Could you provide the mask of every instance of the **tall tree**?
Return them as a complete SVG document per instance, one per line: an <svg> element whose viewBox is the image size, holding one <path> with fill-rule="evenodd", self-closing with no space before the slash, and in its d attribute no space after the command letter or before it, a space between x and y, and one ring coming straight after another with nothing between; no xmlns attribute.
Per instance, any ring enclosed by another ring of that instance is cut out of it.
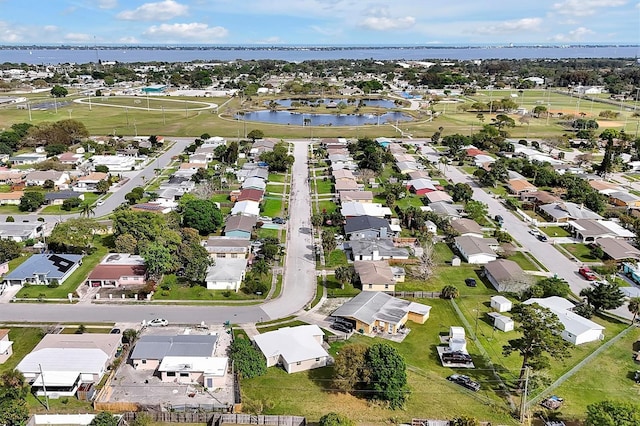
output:
<svg viewBox="0 0 640 426"><path fill-rule="evenodd" d="M640 297L631 297L628 303L628 308L629 312L633 314L632 323L632 325L635 321L637 317L640 312Z"/></svg>
<svg viewBox="0 0 640 426"><path fill-rule="evenodd" d="M369 371L368 384L370 389L374 391L374 397L388 402L390 407L394 409L403 407L409 393L407 385L406 366L404 359L395 348L385 343L376 343L369 347L366 354L365 359L366 364Z"/></svg>
<svg viewBox="0 0 640 426"><path fill-rule="evenodd" d="M193 228L199 231L201 235L207 235L216 231L221 225L223 221L223 217L221 212L214 201L209 199L194 199L189 200L181 206L183 221L183 225L186 227Z"/></svg>
<svg viewBox="0 0 640 426"><path fill-rule="evenodd" d="M477 222L483 221L486 216L487 216L488 212L488 206L484 203L480 201L472 200L467 202L464 208L465 212L468 214L469 218Z"/></svg>
<svg viewBox="0 0 640 426"><path fill-rule="evenodd" d="M82 218L73 218L57 224L47 239L49 249L61 253L85 253L90 252L93 248L93 236L104 227L94 219Z"/></svg>
<svg viewBox="0 0 640 426"><path fill-rule="evenodd" d="M334 234L331 230L324 229L326 230L323 230L321 238L322 246L324 250L327 255L336 248L336 242Z"/></svg>
<svg viewBox="0 0 640 426"><path fill-rule="evenodd" d="M50 91L51 95L56 98L63 97L67 96L68 92L69 91L65 88L59 85L55 85Z"/></svg>
<svg viewBox="0 0 640 426"><path fill-rule="evenodd" d="M263 139L264 137L264 133L262 130L256 129L252 129L246 136L254 142L258 139Z"/></svg>
<svg viewBox="0 0 640 426"><path fill-rule="evenodd" d="M140 254L144 259L147 270L151 277L157 280L166 272L171 271L175 264L172 253L168 247L156 242L150 242L140 248Z"/></svg>
<svg viewBox="0 0 640 426"><path fill-rule="evenodd" d="M99 412L90 423L89 426L117 426L119 421L118 417L116 417L112 414L108 412Z"/></svg>
<svg viewBox="0 0 640 426"><path fill-rule="evenodd" d="M530 305L519 304L514 307L512 316L519 324L517 328L522 333L521 337L509 340L508 344L503 346L503 355L508 356L513 352L517 352L523 357L519 380L520 386L522 386L526 366L539 371L549 366L547 354L557 359L562 359L568 355L569 343L563 340L561 336L564 326L556 315L548 309L534 303Z"/></svg>
<svg viewBox="0 0 640 426"><path fill-rule="evenodd" d="M351 265L343 265L336 268L335 273L335 279L341 284L341 288L344 289L344 285L347 283L353 283L355 279L356 275L354 267Z"/></svg>
<svg viewBox="0 0 640 426"><path fill-rule="evenodd" d="M604 310L616 309L624 304L624 294L616 283L602 282L597 282L592 287L586 288L580 291L580 296L585 297L587 302L593 309L595 313Z"/></svg>
<svg viewBox="0 0 640 426"><path fill-rule="evenodd" d="M21 244L15 241L7 239L0 239L0 264L16 258L21 255L22 248Z"/></svg>
<svg viewBox="0 0 640 426"><path fill-rule="evenodd" d="M366 370L365 357L368 347L363 344L349 344L342 347L335 359L334 370L334 379L333 383L335 388L346 392L354 391L362 388L364 383L368 380L368 371Z"/></svg>
<svg viewBox="0 0 640 426"><path fill-rule="evenodd" d="M233 362L236 369L238 371L242 378L251 378L260 376L266 373L267 369L266 361L262 353L252 345L249 339L235 338L228 349L228 355Z"/></svg>
<svg viewBox="0 0 640 426"><path fill-rule="evenodd" d="M20 202L18 207L20 211L27 212L32 212L38 209L44 202L44 193L37 191L28 191L20 198Z"/></svg>
<svg viewBox="0 0 640 426"><path fill-rule="evenodd" d="M587 406L587 415L585 421L585 426L636 426L640 424L640 405L618 401L606 400L597 403L591 404Z"/></svg>

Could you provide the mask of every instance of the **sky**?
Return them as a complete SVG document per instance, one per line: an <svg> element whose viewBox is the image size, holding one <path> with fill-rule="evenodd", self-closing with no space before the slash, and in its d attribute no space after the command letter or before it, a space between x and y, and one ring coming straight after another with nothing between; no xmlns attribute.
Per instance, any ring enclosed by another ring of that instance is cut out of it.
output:
<svg viewBox="0 0 640 426"><path fill-rule="evenodd" d="M239 45L405 45L558 44L595 43L620 44L625 43L640 44L640 0L539 0L531 1L461 0L225 0L0 0L0 44L93 44L174 45L184 44Z"/></svg>

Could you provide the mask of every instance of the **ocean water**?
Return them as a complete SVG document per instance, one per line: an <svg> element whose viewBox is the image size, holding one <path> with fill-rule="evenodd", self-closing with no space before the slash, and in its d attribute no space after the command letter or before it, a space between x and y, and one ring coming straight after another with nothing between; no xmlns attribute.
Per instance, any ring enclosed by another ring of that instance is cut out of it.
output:
<svg viewBox="0 0 640 426"><path fill-rule="evenodd" d="M0 48L0 62L34 64L88 63L100 61L137 62L172 62L249 60L268 59L296 62L311 60L365 59L384 60L412 60L417 61L440 60L534 59L609 58L637 58L640 54L640 46L592 46L468 47L282 47L210 47L196 48L192 47L178 48L146 47L122 48L79 47L49 48L5 47Z"/></svg>

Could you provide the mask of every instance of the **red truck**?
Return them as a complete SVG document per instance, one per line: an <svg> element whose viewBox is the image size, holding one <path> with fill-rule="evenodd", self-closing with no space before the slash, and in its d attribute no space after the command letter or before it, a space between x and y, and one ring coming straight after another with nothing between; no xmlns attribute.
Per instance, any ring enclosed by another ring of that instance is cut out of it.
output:
<svg viewBox="0 0 640 426"><path fill-rule="evenodd" d="M580 275L582 275L585 279L589 281L593 281L597 280L597 276L590 268L586 267L580 267L578 271Z"/></svg>

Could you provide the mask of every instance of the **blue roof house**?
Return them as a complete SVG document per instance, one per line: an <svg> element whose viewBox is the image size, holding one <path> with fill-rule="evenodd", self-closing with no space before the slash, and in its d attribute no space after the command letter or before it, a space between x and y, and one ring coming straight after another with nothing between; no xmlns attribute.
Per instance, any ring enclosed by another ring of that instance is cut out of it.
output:
<svg viewBox="0 0 640 426"><path fill-rule="evenodd" d="M26 284L35 285L48 285L55 279L61 285L82 263L83 255L67 254L35 254L4 277L3 284L8 285L22 285Z"/></svg>

